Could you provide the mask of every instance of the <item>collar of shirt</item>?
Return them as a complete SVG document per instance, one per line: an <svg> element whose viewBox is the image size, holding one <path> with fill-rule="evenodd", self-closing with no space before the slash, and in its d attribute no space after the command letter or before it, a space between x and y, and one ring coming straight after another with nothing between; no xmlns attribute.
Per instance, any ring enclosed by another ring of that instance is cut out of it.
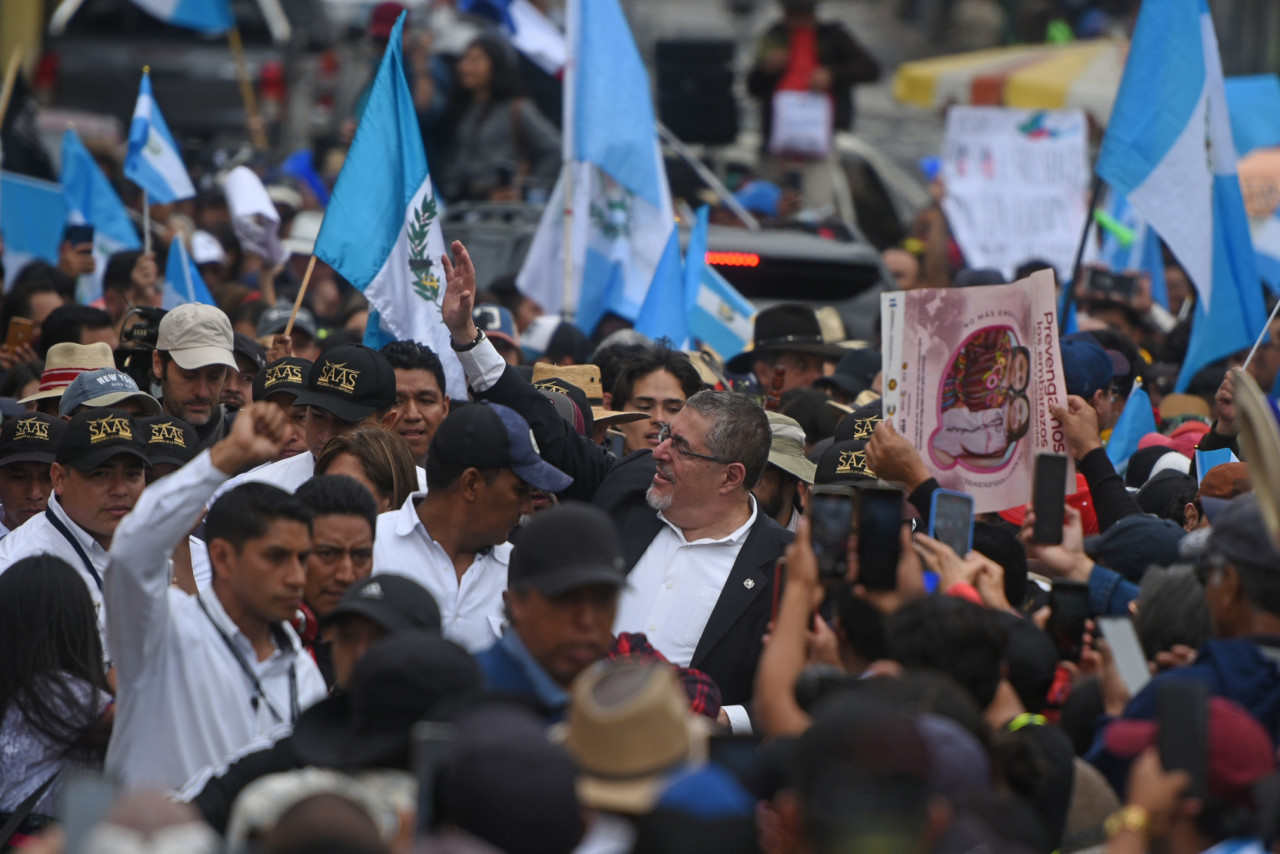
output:
<svg viewBox="0 0 1280 854"><path fill-rule="evenodd" d="M687 541L681 528L674 524L660 510L657 515L675 534L682 545L709 545L740 544L745 538L756 521L758 509L754 496L748 493L751 510L749 517L743 525L725 537L717 539L705 538L692 541Z"/></svg>
<svg viewBox="0 0 1280 854"><path fill-rule="evenodd" d="M419 530L428 544L445 552L444 548L434 538L426 528L418 513L418 506L427 495L427 491L420 491L411 494L399 510L396 522L395 532L397 536L406 537L412 536L415 530ZM478 562L482 557L492 557L500 564L507 565L508 551L490 546L476 552L474 561ZM446 554L452 561L452 556Z"/></svg>
<svg viewBox="0 0 1280 854"><path fill-rule="evenodd" d="M0 538L2 538L12 531L4 522L5 515L2 504L0 506Z"/></svg>
<svg viewBox="0 0 1280 854"><path fill-rule="evenodd" d="M55 516L66 525L67 529L91 558L100 558L105 560L108 556L108 551L101 546L92 536L69 517L59 503L56 494L50 493L48 500L46 512Z"/></svg>
<svg viewBox="0 0 1280 854"><path fill-rule="evenodd" d="M212 586L198 594L204 604L215 627L235 644L247 662L259 668L285 654L296 654L301 650L295 633L290 629L283 626L284 636L289 642L289 648L285 650L280 647L281 634L273 630L271 636L275 650L267 659L260 661L252 643L226 612Z"/></svg>
<svg viewBox="0 0 1280 854"><path fill-rule="evenodd" d="M516 663L529 681L539 702L551 710L560 710L567 706L569 701L569 694L552 679L529 652L513 628L507 626L499 642Z"/></svg>

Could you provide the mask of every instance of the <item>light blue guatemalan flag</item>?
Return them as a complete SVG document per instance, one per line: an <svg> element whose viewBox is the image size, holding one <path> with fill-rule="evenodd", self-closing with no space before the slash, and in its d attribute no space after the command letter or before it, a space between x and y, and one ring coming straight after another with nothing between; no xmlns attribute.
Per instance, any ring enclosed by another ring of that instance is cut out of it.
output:
<svg viewBox="0 0 1280 854"><path fill-rule="evenodd" d="M149 74L144 70L129 132L128 147L124 164L124 175L147 192L151 204L165 204L195 196L195 190L183 164L176 144L153 97Z"/></svg>
<svg viewBox="0 0 1280 854"><path fill-rule="evenodd" d="M163 309L170 310L187 303L217 305L181 238L176 238L170 244L163 285Z"/></svg>
<svg viewBox="0 0 1280 854"><path fill-rule="evenodd" d="M334 188L313 252L366 295L372 310L364 343L375 347L392 340L413 340L430 347L444 364L447 388L460 395L466 386L461 366L449 344L449 334L442 321L441 308L445 287L441 258L445 249L421 134L403 69L402 36L405 13L397 21L367 99L356 133Z"/></svg>
<svg viewBox="0 0 1280 854"><path fill-rule="evenodd" d="M669 243L675 220L657 134L648 75L618 0L570 0L568 8L571 72L566 79L566 125L564 157L572 169L574 223L572 236L573 272L568 306L564 306L563 243L564 175L557 184L516 282L519 288L553 314L572 309L577 324L589 334L607 311L635 321Z"/></svg>
<svg viewBox="0 0 1280 854"><path fill-rule="evenodd" d="M1135 385L1118 420L1115 425L1106 446L1106 454L1118 473L1123 474L1127 468L1129 458L1138 450L1139 443L1143 436L1158 430L1149 396L1140 385Z"/></svg>
<svg viewBox="0 0 1280 854"><path fill-rule="evenodd" d="M228 0L133 0L134 4L153 16L170 24L211 34L219 34L227 32L235 23Z"/></svg>
<svg viewBox="0 0 1280 854"><path fill-rule="evenodd" d="M1141 7L1122 82L1098 159L1097 173L1132 205L1138 214L1159 234L1187 272L1198 293L1189 347L1176 386L1182 392L1198 369L1251 345L1265 323L1262 293L1239 181L1218 46L1206 0L1145 4Z"/></svg>
<svg viewBox="0 0 1280 854"><path fill-rule="evenodd" d="M94 229L93 252L96 264L95 273L81 277L77 287L77 300L87 305L103 296L102 282L108 259L113 253L142 247L138 235L123 204L108 180L74 131L69 128L63 134L61 158L61 176L63 196L66 203L68 222L93 225Z"/></svg>

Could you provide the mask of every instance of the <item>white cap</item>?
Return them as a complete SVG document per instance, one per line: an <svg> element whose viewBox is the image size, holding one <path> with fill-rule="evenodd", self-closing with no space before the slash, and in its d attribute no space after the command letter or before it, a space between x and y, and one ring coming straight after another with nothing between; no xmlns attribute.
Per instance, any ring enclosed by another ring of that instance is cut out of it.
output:
<svg viewBox="0 0 1280 854"><path fill-rule="evenodd" d="M188 302L166 313L159 324L157 350L168 352L182 370L194 370L213 365L224 365L237 369L233 353L234 337L229 319L223 311L215 306Z"/></svg>
<svg viewBox="0 0 1280 854"><path fill-rule="evenodd" d="M301 211L292 220L288 237L281 241L282 246L291 254L302 255L309 255L313 252L316 239L319 233L324 214L318 211Z"/></svg>
<svg viewBox="0 0 1280 854"><path fill-rule="evenodd" d="M206 231L197 230L194 234L191 241L191 258L197 266L208 263L226 263L226 254L221 244L213 235Z"/></svg>

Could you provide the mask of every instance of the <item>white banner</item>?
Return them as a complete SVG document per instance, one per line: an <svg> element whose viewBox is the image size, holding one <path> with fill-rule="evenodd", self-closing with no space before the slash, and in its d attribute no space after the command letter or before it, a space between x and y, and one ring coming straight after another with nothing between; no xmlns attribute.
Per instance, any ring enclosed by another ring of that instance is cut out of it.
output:
<svg viewBox="0 0 1280 854"><path fill-rule="evenodd" d="M942 205L952 232L971 268L996 268L1010 280L1017 265L1033 258L1052 263L1060 278L1069 277L1085 219L1090 175L1087 150L1087 124L1083 111L1036 111L989 107L955 106L948 111L942 170L947 192Z"/></svg>

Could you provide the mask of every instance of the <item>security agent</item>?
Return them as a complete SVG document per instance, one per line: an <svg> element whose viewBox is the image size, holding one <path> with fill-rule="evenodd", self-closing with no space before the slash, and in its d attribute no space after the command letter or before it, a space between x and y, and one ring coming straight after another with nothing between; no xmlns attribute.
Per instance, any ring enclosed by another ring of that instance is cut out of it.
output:
<svg viewBox="0 0 1280 854"><path fill-rule="evenodd" d="M396 403L396 377L391 363L378 351L359 345L342 345L328 350L310 367L305 389L297 393L292 406L308 408L305 426L306 445L310 453L300 453L248 472L230 483L228 489L248 482L271 483L291 492L314 475L316 461L329 439L353 431L370 419L390 429L394 416L392 410Z"/></svg>
<svg viewBox="0 0 1280 854"><path fill-rule="evenodd" d="M100 632L104 633L103 586L108 566L108 552L119 524L135 505L144 488L147 459L138 426L127 413L109 408L84 411L71 419L58 441L56 456L49 472L54 493L48 499L48 508L0 541L0 572L22 558L48 553L63 559L81 574L98 611Z"/></svg>
<svg viewBox="0 0 1280 854"><path fill-rule="evenodd" d="M250 747L269 743L290 732L300 712L325 695L325 685L317 668L288 624L303 597L306 556L311 546L311 511L278 487L255 483L234 489L210 508L205 529L213 575L211 586L194 597L171 586L168 555L195 524L214 491L236 471L277 456L285 431L285 418L275 406L255 404L237 418L229 436L173 474L155 483L121 525L121 536L113 541L104 594L117 676L117 712L105 768L128 789L150 786L176 789L208 775Z"/></svg>
<svg viewBox="0 0 1280 854"><path fill-rule="evenodd" d="M53 488L50 472L51 466L55 460L57 444L66 423L47 414L33 412L16 419L7 420L0 429L0 539L45 510Z"/></svg>

